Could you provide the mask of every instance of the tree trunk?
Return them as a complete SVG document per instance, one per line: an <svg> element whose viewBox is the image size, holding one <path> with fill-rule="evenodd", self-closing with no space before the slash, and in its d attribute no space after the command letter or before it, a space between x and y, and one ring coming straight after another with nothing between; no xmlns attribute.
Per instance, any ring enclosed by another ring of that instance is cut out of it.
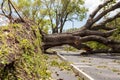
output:
<svg viewBox="0 0 120 80"><path fill-rule="evenodd" d="M109 0L105 2L104 3L99 5L93 12L89 17L85 25L78 30L70 33L64 33L54 34L44 35L43 40L43 46L42 46L44 50L46 50L52 47L59 46L67 44L74 47L78 49L84 49L89 52L103 52L101 51L106 52L120 52L120 42L118 41L116 41L111 38L110 38L117 29L114 27L110 28L112 27L106 26L107 23L112 21L115 20L115 19L120 17L120 12L119 12L115 15L111 17L108 17L106 20L100 21L99 20L104 17L104 16L110 12L115 10L119 8L120 8L120 1L116 3L109 8L105 10L100 13L99 12L102 8L112 1L113 0ZM111 48L108 50L94 50L89 46L88 46L84 43L89 41L95 41L103 44ZM105 31L101 31L101 29L103 30Z"/></svg>
<svg viewBox="0 0 120 80"><path fill-rule="evenodd" d="M43 46L44 50L46 50L52 47L59 46L67 44L74 47L78 49L84 49L88 51L90 51L93 49L84 44L85 42L92 41L96 41L105 45L111 48L112 49L111 52L120 52L120 42L109 39L108 38L97 35L94 34L94 35L83 36L83 33L82 36L84 37L77 36L75 36L79 34L75 33L77 34L73 33L63 33L59 34L55 34L45 35L43 39L43 43L44 41ZM85 33L84 33L84 35L88 35Z"/></svg>

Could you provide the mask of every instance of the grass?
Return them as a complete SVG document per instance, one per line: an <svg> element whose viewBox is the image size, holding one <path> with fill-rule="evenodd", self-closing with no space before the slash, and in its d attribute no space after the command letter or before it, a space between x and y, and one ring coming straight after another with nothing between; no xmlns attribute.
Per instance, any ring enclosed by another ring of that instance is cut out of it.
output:
<svg viewBox="0 0 120 80"><path fill-rule="evenodd" d="M58 60L52 60L50 64L52 66L58 67L62 70L71 70L70 64L66 62L56 61Z"/></svg>
<svg viewBox="0 0 120 80"><path fill-rule="evenodd" d="M64 48L65 51L72 51L74 52L79 51L77 49L71 46L65 45Z"/></svg>
<svg viewBox="0 0 120 80"><path fill-rule="evenodd" d="M115 72L120 72L120 70L113 68L112 71Z"/></svg>
<svg viewBox="0 0 120 80"><path fill-rule="evenodd" d="M103 66L105 65L101 66L97 66L97 68L107 68L107 66Z"/></svg>
<svg viewBox="0 0 120 80"><path fill-rule="evenodd" d="M116 60L113 60L113 62L120 64L120 61Z"/></svg>

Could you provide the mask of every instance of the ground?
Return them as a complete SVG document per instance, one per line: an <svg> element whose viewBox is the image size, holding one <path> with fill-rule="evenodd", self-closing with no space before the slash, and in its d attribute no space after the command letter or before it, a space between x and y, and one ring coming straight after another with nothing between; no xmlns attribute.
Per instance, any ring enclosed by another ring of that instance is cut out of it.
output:
<svg viewBox="0 0 120 80"><path fill-rule="evenodd" d="M62 61L57 55L46 55L48 56L48 60L47 61L49 66L48 69L50 70L52 79L55 80L80 80L80 77L73 72L71 67L69 66L71 65L67 62Z"/></svg>
<svg viewBox="0 0 120 80"><path fill-rule="evenodd" d="M86 80L120 80L120 55L107 54L103 53L90 55L85 56L81 56L80 53L81 51L76 52L66 51L57 50L59 56L65 61L72 63L71 65L73 68L71 69L75 70L75 71L80 77L85 79Z"/></svg>

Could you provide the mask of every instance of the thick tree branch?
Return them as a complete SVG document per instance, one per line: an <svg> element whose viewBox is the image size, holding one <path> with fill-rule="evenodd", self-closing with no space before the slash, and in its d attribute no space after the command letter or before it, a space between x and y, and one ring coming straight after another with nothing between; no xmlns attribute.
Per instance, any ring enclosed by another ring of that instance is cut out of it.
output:
<svg viewBox="0 0 120 80"><path fill-rule="evenodd" d="M96 26L96 28L100 27L105 26L105 24L114 20L115 20L115 19L120 17L120 12L118 12L115 16L108 18L100 23L92 27L91 29L94 29Z"/></svg>
<svg viewBox="0 0 120 80"><path fill-rule="evenodd" d="M111 11L112 11L116 9L120 8L120 1L113 6L106 10L101 13L95 18L94 19L92 22L92 24L93 24L99 20L104 16Z"/></svg>
<svg viewBox="0 0 120 80"><path fill-rule="evenodd" d="M99 14L93 19L88 19L87 22L84 27L86 27L83 29L90 29L94 23L98 21L104 16L108 13L116 9L120 8L120 1L118 2L114 5L113 6L106 10L105 10Z"/></svg>
<svg viewBox="0 0 120 80"><path fill-rule="evenodd" d="M108 30L113 30L117 28L113 27L107 27L106 25L102 25L98 24L99 25L94 25L93 28L92 26L90 30L101 30L99 29Z"/></svg>
<svg viewBox="0 0 120 80"><path fill-rule="evenodd" d="M71 34L75 35L73 36L78 36L82 37L92 35L96 35L104 37L108 37L112 35L116 30L117 29L114 29L106 32L96 31L92 30L88 30L80 31L82 32L77 31Z"/></svg>
<svg viewBox="0 0 120 80"><path fill-rule="evenodd" d="M60 33L62 33L63 27L65 23L69 13L66 13L65 17L63 21L61 21L60 29Z"/></svg>
<svg viewBox="0 0 120 80"><path fill-rule="evenodd" d="M114 0L108 0L102 4L99 5L90 15L89 19L93 19L95 15L99 12L99 10L105 6L109 3L113 1Z"/></svg>
<svg viewBox="0 0 120 80"><path fill-rule="evenodd" d="M92 41L96 41L101 43L110 47L113 45L111 44L120 44L120 42L115 41L107 38L101 37L103 36L92 35L83 37L75 36L71 34L67 33L62 33L64 34L56 34L48 35L44 36L44 40L42 41L44 41L43 46L45 50L52 47L59 46L67 44L72 46L75 47L75 45L78 50L78 46L76 45L80 45L85 42Z"/></svg>
<svg viewBox="0 0 120 80"><path fill-rule="evenodd" d="M94 41L96 41L102 43L106 45L111 44L120 44L120 42L112 40L108 38L106 38L99 36L95 35L91 35L91 36L80 37L79 40L81 42Z"/></svg>

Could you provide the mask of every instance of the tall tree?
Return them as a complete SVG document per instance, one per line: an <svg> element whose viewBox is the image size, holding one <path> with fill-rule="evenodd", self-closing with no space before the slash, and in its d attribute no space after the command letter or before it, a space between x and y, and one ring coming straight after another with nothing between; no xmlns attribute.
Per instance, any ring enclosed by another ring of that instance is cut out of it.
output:
<svg viewBox="0 0 120 80"><path fill-rule="evenodd" d="M62 33L63 29L64 26L67 21L79 20L83 20L84 16L85 17L87 9L83 6L84 2L83 0L73 0L75 1L71 0L44 0L43 2L43 6L44 4L47 11L47 13L48 19L49 19L51 23L52 33Z"/></svg>
<svg viewBox="0 0 120 80"><path fill-rule="evenodd" d="M52 33L62 33L63 29L64 26L67 21L82 20L84 19L82 18L85 18L86 13L87 9L84 6L84 0L73 0L75 1L71 0L28 0L30 1L26 0L13 0L14 3L16 7L19 11L19 12L22 16L30 19L35 21L35 22L39 24L43 22L47 21L46 23L48 24L47 22L50 22L50 26L52 31ZM43 26L44 25L40 26L43 27Z"/></svg>
<svg viewBox="0 0 120 80"><path fill-rule="evenodd" d="M45 16L43 15L47 12L43 12L43 10L41 4L41 0L28 0L30 1L26 0L15 0L14 3L15 4L17 9L18 9L22 16L32 20L36 21L36 22L40 20Z"/></svg>

